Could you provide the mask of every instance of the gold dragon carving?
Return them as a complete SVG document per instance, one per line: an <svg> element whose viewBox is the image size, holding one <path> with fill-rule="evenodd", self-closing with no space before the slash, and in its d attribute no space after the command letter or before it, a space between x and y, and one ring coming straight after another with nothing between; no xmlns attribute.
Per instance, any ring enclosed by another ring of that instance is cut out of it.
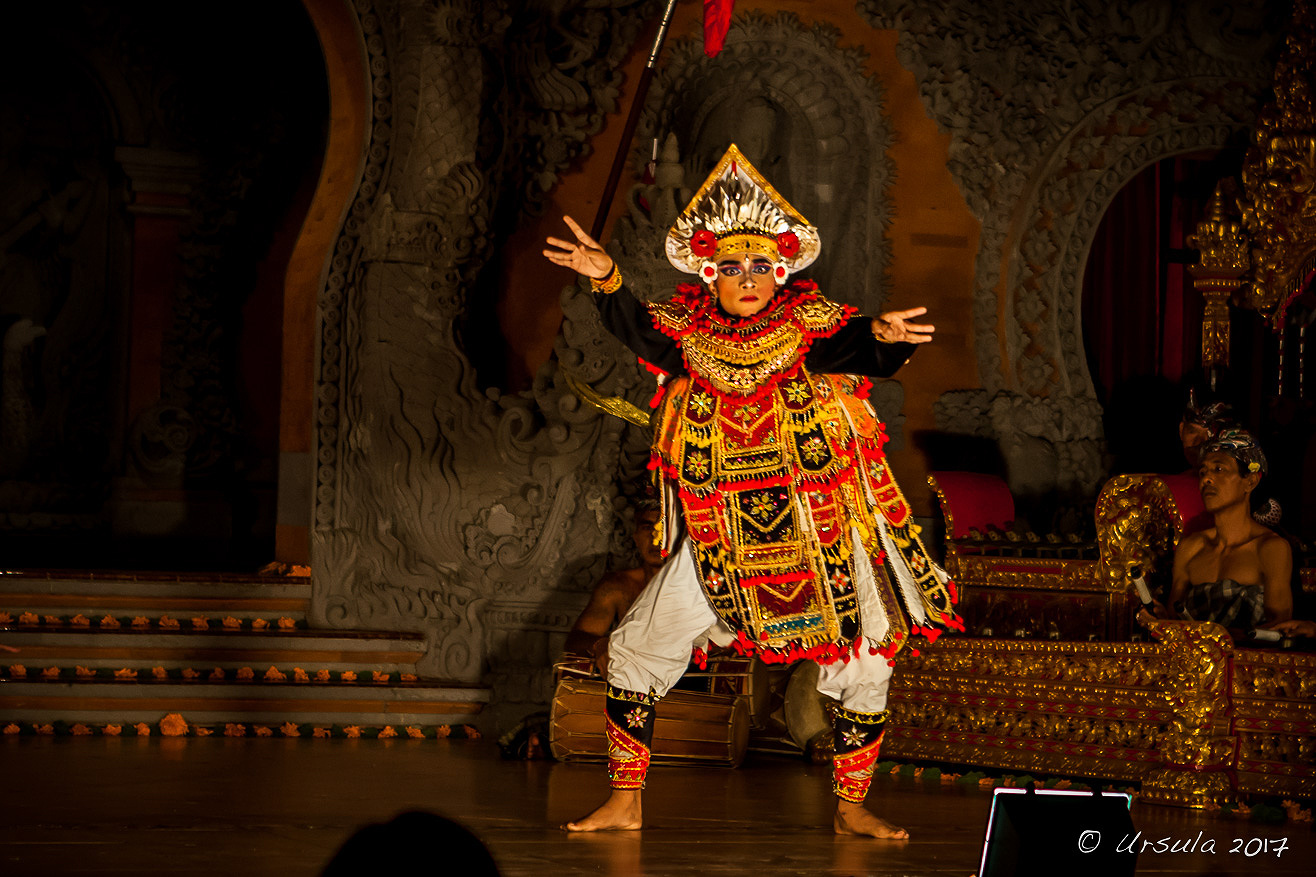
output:
<svg viewBox="0 0 1316 877"><path fill-rule="evenodd" d="M1231 692L1229 686L1229 669L1234 650L1232 641L1225 629L1210 622L1163 621L1141 612L1139 619L1164 648L1162 655L1166 698L1173 713L1160 746L1165 766L1148 774L1143 783L1143 794L1148 801L1192 807L1206 807L1231 801L1235 794L1230 776L1237 740L1231 733Z"/></svg>
<svg viewBox="0 0 1316 877"><path fill-rule="evenodd" d="M1095 511L1097 535L1100 552L1097 577L1110 591L1128 593L1134 568L1150 569L1157 558L1174 548L1181 534L1180 516L1172 494L1163 480L1153 475L1125 474L1110 479L1103 488L1097 500Z"/></svg>

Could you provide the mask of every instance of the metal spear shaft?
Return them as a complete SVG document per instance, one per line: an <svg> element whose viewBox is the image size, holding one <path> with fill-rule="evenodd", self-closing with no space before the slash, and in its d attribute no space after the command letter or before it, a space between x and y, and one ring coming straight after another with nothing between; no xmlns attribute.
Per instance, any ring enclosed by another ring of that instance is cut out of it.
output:
<svg viewBox="0 0 1316 877"><path fill-rule="evenodd" d="M601 236L616 192L647 92L655 71L657 60L668 31L677 0L668 0L649 58L642 73L621 137L590 233L591 237L598 241Z"/></svg>

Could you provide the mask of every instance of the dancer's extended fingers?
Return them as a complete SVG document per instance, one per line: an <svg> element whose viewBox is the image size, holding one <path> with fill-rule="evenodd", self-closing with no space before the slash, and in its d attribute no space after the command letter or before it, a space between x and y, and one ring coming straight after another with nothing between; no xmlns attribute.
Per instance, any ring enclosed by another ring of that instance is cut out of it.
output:
<svg viewBox="0 0 1316 877"><path fill-rule="evenodd" d="M908 334L906 340L911 343L920 344L931 342L933 339L933 335L921 334Z"/></svg>
<svg viewBox="0 0 1316 877"><path fill-rule="evenodd" d="M918 307L902 311L889 312L881 316L884 318L890 320L898 319L902 320L923 315L927 312L927 308L923 306Z"/></svg>
<svg viewBox="0 0 1316 877"><path fill-rule="evenodd" d="M596 249L602 249L599 244L584 231L582 227L569 216L563 216L564 220L579 242L589 248Z"/></svg>
<svg viewBox="0 0 1316 877"><path fill-rule="evenodd" d="M576 243L567 241L554 237L548 237L545 242L564 251L571 252L575 251L580 246Z"/></svg>
<svg viewBox="0 0 1316 877"><path fill-rule="evenodd" d="M925 333L929 335L935 331L935 326L932 324L922 324L904 323L904 328L907 332L916 333Z"/></svg>
<svg viewBox="0 0 1316 877"><path fill-rule="evenodd" d="M543 255L551 261L556 264L570 267L573 261L572 255L552 250L543 250Z"/></svg>

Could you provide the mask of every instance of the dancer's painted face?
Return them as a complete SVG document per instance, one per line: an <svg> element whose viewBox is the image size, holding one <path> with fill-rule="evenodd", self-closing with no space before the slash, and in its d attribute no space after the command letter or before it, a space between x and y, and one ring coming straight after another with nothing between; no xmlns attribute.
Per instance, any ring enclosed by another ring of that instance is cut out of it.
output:
<svg viewBox="0 0 1316 877"><path fill-rule="evenodd" d="M743 252L730 254L717 262L717 274L712 284L720 305L727 313L737 316L749 316L759 313L769 304L777 288L773 275L773 265L768 258L760 254Z"/></svg>

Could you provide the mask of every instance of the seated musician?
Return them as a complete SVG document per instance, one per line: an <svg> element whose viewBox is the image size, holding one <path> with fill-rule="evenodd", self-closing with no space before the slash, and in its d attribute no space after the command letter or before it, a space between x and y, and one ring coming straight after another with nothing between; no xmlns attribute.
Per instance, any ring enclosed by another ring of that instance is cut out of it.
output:
<svg viewBox="0 0 1316 877"><path fill-rule="evenodd" d="M1212 621L1228 628L1249 630L1262 624L1286 621L1292 616L1293 599L1291 590L1292 548L1284 538L1255 519L1251 505L1252 496L1266 471L1266 459L1255 439L1243 430L1228 430L1201 445L1199 465L1199 488L1211 523L1206 529L1184 536L1175 552L1170 603L1182 617L1200 621Z"/></svg>
<svg viewBox="0 0 1316 877"><path fill-rule="evenodd" d="M606 673L608 639L611 632L625 615L644 588L663 564L661 552L654 540L654 530L660 515L656 501L646 498L636 504L634 538L641 562L639 567L615 571L604 577L595 588L588 603L568 635L564 648L565 654L590 657L601 674Z"/></svg>

